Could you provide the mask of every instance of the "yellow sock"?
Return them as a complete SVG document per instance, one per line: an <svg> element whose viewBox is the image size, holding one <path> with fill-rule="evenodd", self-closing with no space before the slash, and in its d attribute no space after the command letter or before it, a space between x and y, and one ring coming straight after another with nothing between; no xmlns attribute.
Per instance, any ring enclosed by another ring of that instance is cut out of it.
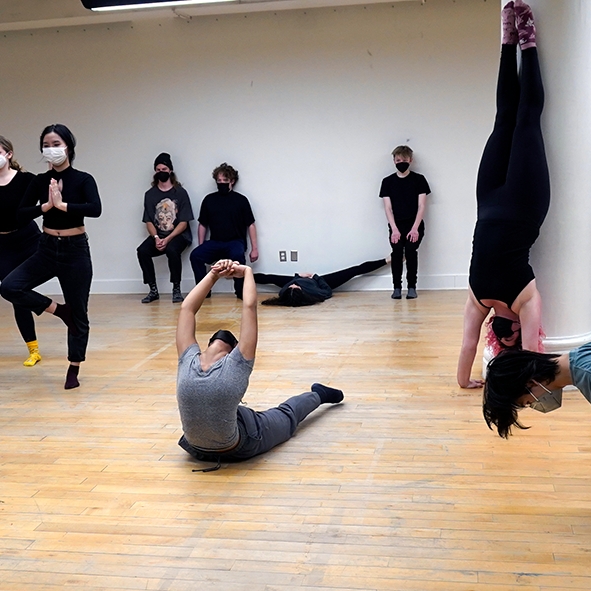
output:
<svg viewBox="0 0 591 591"><path fill-rule="evenodd" d="M34 366L37 362L41 361L41 357L39 353L38 343L37 339L26 343L29 350L29 356L23 363L24 366L30 367Z"/></svg>

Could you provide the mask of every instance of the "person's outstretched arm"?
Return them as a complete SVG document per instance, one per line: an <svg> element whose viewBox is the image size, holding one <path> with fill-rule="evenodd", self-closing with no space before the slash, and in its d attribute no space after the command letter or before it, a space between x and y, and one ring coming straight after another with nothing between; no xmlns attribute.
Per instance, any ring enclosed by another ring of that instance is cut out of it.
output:
<svg viewBox="0 0 591 591"><path fill-rule="evenodd" d="M251 360L255 358L258 335L257 308L257 295L256 286L251 268L234 262L229 277L244 277L242 316L239 342L238 347L243 356L247 360Z"/></svg>
<svg viewBox="0 0 591 591"><path fill-rule="evenodd" d="M463 338L458 365L457 374L458 384L463 388L478 388L483 386L483 380L471 380L471 373L473 364L477 351L481 327L489 311L484 312L474 301L471 292L465 305L464 319Z"/></svg>
<svg viewBox="0 0 591 591"><path fill-rule="evenodd" d="M217 281L219 277L229 272L232 264L231 261L220 261L211 267L210 272L195 286L182 303L177 323L176 342L179 357L191 345L196 343L195 333L196 323L195 316L201 307L207 295Z"/></svg>

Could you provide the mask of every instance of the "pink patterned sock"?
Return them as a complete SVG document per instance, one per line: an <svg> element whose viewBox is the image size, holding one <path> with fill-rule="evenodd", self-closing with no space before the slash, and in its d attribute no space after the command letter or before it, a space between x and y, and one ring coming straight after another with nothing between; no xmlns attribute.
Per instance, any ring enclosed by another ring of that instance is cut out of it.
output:
<svg viewBox="0 0 591 591"><path fill-rule="evenodd" d="M515 21L514 2L511 1L506 4L501 13L502 31L502 44L507 45L516 45L519 39Z"/></svg>
<svg viewBox="0 0 591 591"><path fill-rule="evenodd" d="M536 30L534 22L533 13L529 5L525 4L522 0L515 0L514 6L515 16L515 20L518 32L520 48L524 50L532 47L536 47Z"/></svg>

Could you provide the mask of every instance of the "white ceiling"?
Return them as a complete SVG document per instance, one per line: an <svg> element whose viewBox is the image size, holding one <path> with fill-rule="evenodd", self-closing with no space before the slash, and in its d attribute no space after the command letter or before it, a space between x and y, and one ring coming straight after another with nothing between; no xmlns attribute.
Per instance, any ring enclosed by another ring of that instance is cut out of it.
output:
<svg viewBox="0 0 591 591"><path fill-rule="evenodd" d="M258 0L240 0L236 3L226 4L213 4L175 9L176 13L171 9L149 9L107 13L98 13L85 9L80 0L0 0L0 31L20 30L95 24L107 22L130 21L148 18L174 18L179 15L190 18L203 15L299 9L334 6L357 5L411 1L423 3L427 0Z"/></svg>

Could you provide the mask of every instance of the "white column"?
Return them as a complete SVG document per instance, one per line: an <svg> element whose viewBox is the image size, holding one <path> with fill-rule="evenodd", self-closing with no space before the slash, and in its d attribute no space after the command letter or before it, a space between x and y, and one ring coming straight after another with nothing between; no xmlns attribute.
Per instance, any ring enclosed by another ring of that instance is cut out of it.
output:
<svg viewBox="0 0 591 591"><path fill-rule="evenodd" d="M587 0L530 0L536 21L538 48L546 94L546 100L542 123L551 181L551 206L538 240L532 250L531 262L536 274L538 288L543 298L543 325L547 335L546 348L548 352L567 350L591 340L591 2Z"/></svg>

